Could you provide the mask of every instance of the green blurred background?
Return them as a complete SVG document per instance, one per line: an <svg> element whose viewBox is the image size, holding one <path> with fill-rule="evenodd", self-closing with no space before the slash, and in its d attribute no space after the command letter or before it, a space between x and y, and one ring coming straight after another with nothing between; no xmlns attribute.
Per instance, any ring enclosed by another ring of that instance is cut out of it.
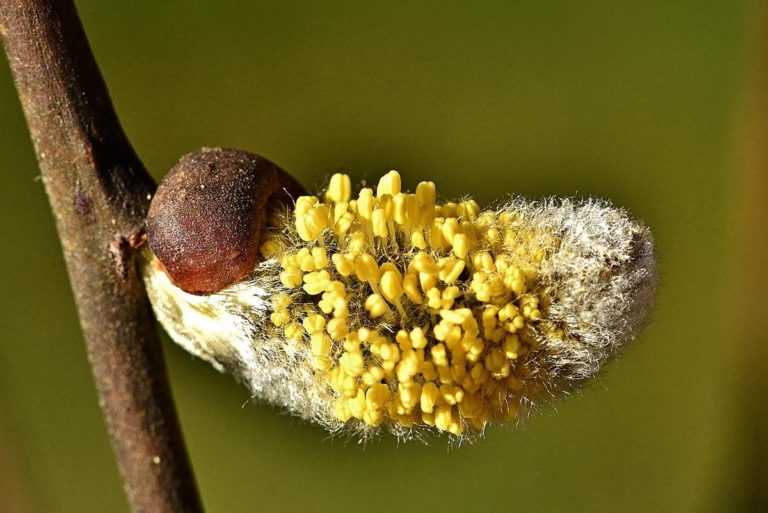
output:
<svg viewBox="0 0 768 513"><path fill-rule="evenodd" d="M363 180L397 168L409 187L431 178L446 197L472 193L483 203L511 192L536 197L550 194L607 196L649 223L657 239L662 282L653 321L640 340L591 387L516 428L494 428L480 443L449 451L441 440L427 446L384 440L366 446L328 438L325 432L264 405L248 403L247 391L163 338L178 409L204 501L210 512L291 511L495 511L574 512L734 511L746 508L745 483L750 480L737 401L739 373L728 317L731 209L737 174L732 169L738 114L745 88L748 5L734 1L428 2L272 2L191 0L115 2L79 0L79 11L125 128L145 164L158 179L184 154L203 146L221 145L251 150L273 159L311 188L337 169ZM0 59L0 479L10 511L77 512L123 511L127 508L97 403L57 238L16 94L4 59Z"/></svg>

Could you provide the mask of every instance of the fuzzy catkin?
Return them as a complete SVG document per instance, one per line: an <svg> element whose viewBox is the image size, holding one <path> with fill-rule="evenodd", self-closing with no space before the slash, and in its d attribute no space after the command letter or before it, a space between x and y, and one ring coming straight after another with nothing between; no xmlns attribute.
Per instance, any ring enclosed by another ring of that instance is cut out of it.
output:
<svg viewBox="0 0 768 513"><path fill-rule="evenodd" d="M482 372L497 371L481 385L471 383L461 390L461 378L432 378L440 389L435 414L407 404L408 386L426 389L426 375L402 373L397 366L376 383L388 400L385 406L370 403L373 386L363 386L360 374L352 380L359 386L346 396L328 381L339 378L345 337L332 340L325 356L329 363L317 366L317 350L311 347L308 332L289 340L274 321L275 297L291 298L286 309L296 325L317 311L321 292L308 293L308 272L302 273L304 286L286 286L280 275L286 271L280 257L298 254L304 247L321 247L329 256L344 252L355 224L340 236L330 227L321 229L318 235L300 232L307 229L291 211L277 217L271 236L277 249L245 280L206 297L188 294L171 284L148 248L143 255L144 278L155 313L174 341L193 354L210 362L217 370L229 372L245 383L257 398L282 407L296 415L324 426L331 432L369 437L386 429L403 439L419 438L432 431L449 431L461 441L483 430L487 421L510 420L594 378L601 366L623 346L637 337L652 308L656 282L653 238L648 227L604 200L548 199L540 202L517 197L495 208L457 218L470 232L478 226L467 260L467 270L453 282L461 295L446 309L434 309L410 300L400 290L401 304L389 299L383 303L389 313L374 318L366 303L374 285L336 272L333 263L326 264L332 279L345 284L344 326L371 328L393 343L397 332L428 325L426 348L422 349L421 363L439 361L430 353L439 343L432 331L441 317L460 307L471 310L477 319L490 304L479 303L472 289L472 255L487 250L497 259L526 270L526 293L504 292L507 302L534 295L540 303L540 316L528 316L519 334L523 349L502 361L508 377L493 360L492 349L503 347L487 341L476 361L486 362ZM402 281L417 250L406 239L416 225L406 221L389 223L389 238L370 235L366 248L382 270L384 262L399 270ZM362 342L362 349L350 349L363 356L365 369L381 366L382 356L370 353ZM435 259L465 253L455 247L422 250ZM347 204L347 197L338 199L352 214L363 233L367 218ZM464 393L476 399L482 412L471 414L461 403ZM365 416L354 414L355 392L366 400ZM473 365L455 349L448 352L452 364ZM494 229L502 235L503 242L489 243L488 232ZM401 342L401 352L405 356L411 341ZM543 256L534 261L527 257L532 250ZM399 195L399 177L393 196ZM447 413L450 422L436 416Z"/></svg>

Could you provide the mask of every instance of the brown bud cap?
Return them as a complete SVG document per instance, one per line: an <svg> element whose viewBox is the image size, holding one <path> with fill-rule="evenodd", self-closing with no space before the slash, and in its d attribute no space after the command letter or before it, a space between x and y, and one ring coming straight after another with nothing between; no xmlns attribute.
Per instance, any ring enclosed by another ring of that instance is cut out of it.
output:
<svg viewBox="0 0 768 513"><path fill-rule="evenodd" d="M216 148L204 148L197 152L186 155L173 167L160 184L151 202L147 218L147 231L149 245L163 266L171 281L186 292L203 295L214 293L242 279L254 269L258 261L261 234L265 227L267 212L281 203L288 204L304 192L301 186L285 172L267 159L245 151Z"/></svg>

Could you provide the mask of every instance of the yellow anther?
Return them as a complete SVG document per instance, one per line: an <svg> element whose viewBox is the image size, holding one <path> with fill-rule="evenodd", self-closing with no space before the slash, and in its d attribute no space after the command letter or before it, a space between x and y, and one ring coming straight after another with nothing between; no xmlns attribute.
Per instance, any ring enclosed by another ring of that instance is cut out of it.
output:
<svg viewBox="0 0 768 513"><path fill-rule="evenodd" d="M496 328L497 324L497 317L499 310L498 308L492 305L486 305L483 309L481 316L484 330L491 330Z"/></svg>
<svg viewBox="0 0 768 513"><path fill-rule="evenodd" d="M398 387L398 397L403 408L402 414L411 413L414 407L419 404L422 392L422 388L420 384L415 382L411 382L409 383L400 383Z"/></svg>
<svg viewBox="0 0 768 513"><path fill-rule="evenodd" d="M366 408L365 394L362 389L359 389L354 397L349 399L347 403L350 412L353 417L360 419L362 419L365 412Z"/></svg>
<svg viewBox="0 0 768 513"><path fill-rule="evenodd" d="M358 198L356 205L357 205L357 211L361 218L365 220L370 220L373 211L374 205L373 193L372 189L368 188L363 188L360 192Z"/></svg>
<svg viewBox="0 0 768 513"><path fill-rule="evenodd" d="M498 311L498 318L502 323L512 318L516 317L519 313L519 309L512 303L508 303Z"/></svg>
<svg viewBox="0 0 768 513"><path fill-rule="evenodd" d="M344 341L342 345L345 351L350 352L361 352L360 343L359 337L357 332L352 332L347 334Z"/></svg>
<svg viewBox="0 0 768 513"><path fill-rule="evenodd" d="M302 327L299 323L295 322L291 322L285 326L283 331L286 338L290 340L301 340L304 331Z"/></svg>
<svg viewBox="0 0 768 513"><path fill-rule="evenodd" d="M395 339L399 346L402 351L406 351L412 349L412 343L407 331L400 329L396 334Z"/></svg>
<svg viewBox="0 0 768 513"><path fill-rule="evenodd" d="M340 297L344 297L346 293L346 289L344 283L335 279L334 281L330 282L326 290L329 295L329 299L335 299Z"/></svg>
<svg viewBox="0 0 768 513"><path fill-rule="evenodd" d="M433 363L438 366L444 366L448 365L446 349L444 344L440 343L432 347L430 352L431 354Z"/></svg>
<svg viewBox="0 0 768 513"><path fill-rule="evenodd" d="M419 223L420 219L420 204L419 200L415 194L408 194L406 197L405 204L407 224L411 225Z"/></svg>
<svg viewBox="0 0 768 513"><path fill-rule="evenodd" d="M297 198L296 203L294 209L295 214L297 218L305 214L311 210L318 202L318 198L315 196L301 196Z"/></svg>
<svg viewBox="0 0 768 513"><path fill-rule="evenodd" d="M314 370L320 372L324 372L328 370L332 367L333 363L329 356L322 355L322 356L310 356L310 362Z"/></svg>
<svg viewBox="0 0 768 513"><path fill-rule="evenodd" d="M302 248L296 255L300 268L304 272L310 272L316 269L314 260L308 248Z"/></svg>
<svg viewBox="0 0 768 513"><path fill-rule="evenodd" d="M260 251L261 255L265 258L270 258L274 255L279 253L283 249L284 245L278 238L274 237L269 237L260 245Z"/></svg>
<svg viewBox="0 0 768 513"><path fill-rule="evenodd" d="M349 328L346 319L344 318L335 317L327 322L326 330L331 337L336 340L339 340L343 338L349 333Z"/></svg>
<svg viewBox="0 0 768 513"><path fill-rule="evenodd" d="M373 285L377 284L379 281L379 268L374 258L370 254L364 253L357 256L354 263L356 275L360 281L368 282Z"/></svg>
<svg viewBox="0 0 768 513"><path fill-rule="evenodd" d="M470 221L474 221L480 213L481 211L480 207L476 201L472 200L468 200L460 203L458 210L458 214L463 217L469 219Z"/></svg>
<svg viewBox="0 0 768 513"><path fill-rule="evenodd" d="M348 298L344 297L337 297L333 302L333 313L334 317L348 317L349 313L348 308Z"/></svg>
<svg viewBox="0 0 768 513"><path fill-rule="evenodd" d="M421 304L423 301L419 288L419 282L417 273L410 273L405 275L403 279L403 288L406 295L413 303L417 304Z"/></svg>
<svg viewBox="0 0 768 513"><path fill-rule="evenodd" d="M372 367L363 373L362 380L366 385L371 386L375 384L380 382L384 377L384 373L382 369L378 367Z"/></svg>
<svg viewBox="0 0 768 513"><path fill-rule="evenodd" d="M307 333L311 335L318 334L322 334L325 327L326 321L324 316L319 314L311 314L303 319L302 324Z"/></svg>
<svg viewBox="0 0 768 513"><path fill-rule="evenodd" d="M512 291L518 295L524 294L527 290L525 283L525 275L518 267L508 267L504 273L504 283L508 290Z"/></svg>
<svg viewBox="0 0 768 513"><path fill-rule="evenodd" d="M411 330L410 334L409 334L413 349L422 349L426 347L427 341L423 328L418 327Z"/></svg>
<svg viewBox="0 0 768 513"><path fill-rule="evenodd" d="M366 393L366 406L368 410L379 410L384 406L391 395L391 391L387 385L378 383L371 386Z"/></svg>
<svg viewBox="0 0 768 513"><path fill-rule="evenodd" d="M480 356L483 352L485 345L482 338L474 338L465 346L467 360L471 362L476 362Z"/></svg>
<svg viewBox="0 0 768 513"><path fill-rule="evenodd" d="M422 289L425 293L432 289L434 289L437 285L438 278L437 275L420 272L419 275L419 282Z"/></svg>
<svg viewBox="0 0 768 513"><path fill-rule="evenodd" d="M317 371L325 371L329 369L333 363L328 355L330 348L330 341L322 335L313 335L311 341L312 345L311 349L312 355L311 357L312 365Z"/></svg>
<svg viewBox="0 0 768 513"><path fill-rule="evenodd" d="M385 194L376 199L379 210L380 208L384 213L384 217L386 221L392 221L394 214L394 203L393 198L390 194Z"/></svg>
<svg viewBox="0 0 768 513"><path fill-rule="evenodd" d="M351 196L351 181L349 176L345 174L337 173L331 176L328 188L325 195L326 201L339 202L346 202L350 200Z"/></svg>
<svg viewBox="0 0 768 513"><path fill-rule="evenodd" d="M442 230L443 224L444 219L440 218L435 218L432 223L429 233L429 244L432 249L437 251L442 249L446 246L446 242L443 236Z"/></svg>
<svg viewBox="0 0 768 513"><path fill-rule="evenodd" d="M314 264L315 269L325 269L328 265L328 261L327 254L325 248L321 247L316 247L312 249L311 253Z"/></svg>
<svg viewBox="0 0 768 513"><path fill-rule="evenodd" d="M363 417L363 421L367 424L373 427L379 426L384 420L384 416L382 411L376 410L365 410Z"/></svg>
<svg viewBox="0 0 768 513"><path fill-rule="evenodd" d="M339 364L346 373L351 376L361 376L364 370L364 362L362 354L354 352L345 352L339 359Z"/></svg>
<svg viewBox="0 0 768 513"><path fill-rule="evenodd" d="M302 285L303 281L303 274L298 267L292 267L285 270L280 273L279 278L281 282L285 287L290 289L298 287Z"/></svg>
<svg viewBox="0 0 768 513"><path fill-rule="evenodd" d="M439 289L434 286L426 291L427 301L427 305L431 308L436 310L442 308L442 295Z"/></svg>
<svg viewBox="0 0 768 513"><path fill-rule="evenodd" d="M281 326L289 322L291 318L289 313L287 309L283 308L275 309L270 316L270 320L273 324L277 326Z"/></svg>
<svg viewBox="0 0 768 513"><path fill-rule="evenodd" d="M469 316L468 316L462 324L462 328L464 329L466 333L474 336L479 334L480 330L478 322L473 313Z"/></svg>
<svg viewBox="0 0 768 513"><path fill-rule="evenodd" d="M274 309L287 308L292 302L291 296L285 293L279 293L273 297L271 302Z"/></svg>
<svg viewBox="0 0 768 513"><path fill-rule="evenodd" d="M520 342L519 337L515 334L510 334L505 337L503 346L503 350L505 355L508 359L512 360L517 358L520 347Z"/></svg>
<svg viewBox="0 0 768 513"><path fill-rule="evenodd" d="M361 342L367 342L371 338L372 334L371 330L367 328L359 328L357 331L358 338L359 338Z"/></svg>
<svg viewBox="0 0 768 513"><path fill-rule="evenodd" d="M505 274L510 265L507 259L500 257L495 260L495 266L498 272L504 274Z"/></svg>
<svg viewBox="0 0 768 513"><path fill-rule="evenodd" d="M354 271L354 261L353 257L339 253L334 253L331 258L336 268L340 275L345 277L351 275Z"/></svg>
<svg viewBox="0 0 768 513"><path fill-rule="evenodd" d="M428 181L430 182L425 181L419 183L416 188L416 195L418 199L421 206L429 206L434 209L436 198L436 188L434 182Z"/></svg>
<svg viewBox="0 0 768 513"><path fill-rule="evenodd" d="M433 410L439 396L440 398L440 393L436 385L431 382L427 382L422 388L420 399L420 407L423 412L431 413Z"/></svg>
<svg viewBox="0 0 768 513"><path fill-rule="evenodd" d="M449 258L441 259L440 264L439 278L445 283L451 284L456 281L464 269L465 265L465 261L451 257L447 257Z"/></svg>
<svg viewBox="0 0 768 513"><path fill-rule="evenodd" d="M350 254L354 255L359 254L363 252L365 248L367 243L367 239L365 233L361 231L355 231L350 234L349 239L347 245L347 249Z"/></svg>
<svg viewBox="0 0 768 513"><path fill-rule="evenodd" d="M436 408L434 420L437 428L445 431L449 430L452 423L452 406L447 405L445 406L439 406Z"/></svg>
<svg viewBox="0 0 768 513"><path fill-rule="evenodd" d="M341 382L340 385L340 392L345 396L349 398L354 398L357 394L359 389L356 380L355 376L349 375L340 366L340 377Z"/></svg>
<svg viewBox="0 0 768 513"><path fill-rule="evenodd" d="M425 381L431 381L435 380L438 376L436 369L434 365L431 361L425 361L420 363L419 368L419 372L423 377Z"/></svg>
<svg viewBox="0 0 768 513"><path fill-rule="evenodd" d="M311 295L318 295L325 291L331 282L330 275L325 269L321 271L317 271L306 274L303 279L304 283L303 287L304 291Z"/></svg>
<svg viewBox="0 0 768 513"><path fill-rule="evenodd" d="M498 245L501 241L501 235L498 229L494 228L489 228L486 233L486 238L489 244Z"/></svg>
<svg viewBox="0 0 768 513"><path fill-rule="evenodd" d="M296 218L296 225L297 231L302 240L311 241L317 238L328 225L330 214L329 206L320 204L313 207L306 213Z"/></svg>
<svg viewBox="0 0 768 513"><path fill-rule="evenodd" d="M411 233L411 245L418 249L422 249L422 250L426 249L427 245L426 239L424 237L424 233L420 229Z"/></svg>
<svg viewBox="0 0 768 513"><path fill-rule="evenodd" d="M456 286L449 286L442 292L441 299L441 309L450 309L453 305L455 300L460 294L460 289Z"/></svg>
<svg viewBox="0 0 768 513"><path fill-rule="evenodd" d="M400 382L410 382L413 377L418 373L419 367L419 362L415 352L412 350L407 350L402 352L401 358L396 370L396 374Z"/></svg>
<svg viewBox="0 0 768 513"><path fill-rule="evenodd" d="M472 311L468 308L462 308L460 309L452 310L444 309L440 311L441 317L446 321L453 324L460 325L466 322L470 318L472 317Z"/></svg>
<svg viewBox="0 0 768 513"><path fill-rule="evenodd" d="M517 315L510 321L505 324L504 327L509 333L514 333L523 328L525 324L524 316L520 315Z"/></svg>
<svg viewBox="0 0 768 513"><path fill-rule="evenodd" d="M445 341L448 337L453 326L450 322L442 321L435 325L433 329L433 333L435 337L438 341Z"/></svg>
<svg viewBox="0 0 768 513"><path fill-rule="evenodd" d="M382 195L387 194L394 196L400 192L401 188L401 178L398 172L393 170L382 176L377 185L376 192L377 197L381 197Z"/></svg>
<svg viewBox="0 0 768 513"><path fill-rule="evenodd" d="M378 294L372 294L368 296L365 302L365 307L369 314L373 318L377 318L382 316L389 312L389 308L387 307L386 303L382 297Z"/></svg>
<svg viewBox="0 0 768 513"><path fill-rule="evenodd" d="M476 271L473 275L470 287L479 301L484 302L490 301L491 297L491 287L489 281L489 277L487 273L483 271Z"/></svg>
<svg viewBox="0 0 768 513"><path fill-rule="evenodd" d="M439 272L439 268L432 257L428 253L424 252L418 252L413 259L413 263L415 268L418 272L433 275L437 275Z"/></svg>
<svg viewBox="0 0 768 513"><path fill-rule="evenodd" d="M333 227L334 231L337 235L342 236L347 233L351 226L354 221L354 215L349 212L344 213L336 219Z"/></svg>
<svg viewBox="0 0 768 513"><path fill-rule="evenodd" d="M439 391L443 399L446 403L450 405L454 405L459 403L463 401L464 395L464 391L461 387L445 384L440 387Z"/></svg>
<svg viewBox="0 0 768 513"><path fill-rule="evenodd" d="M403 193L398 193L393 198L393 217L394 221L401 225L405 225L407 222L407 218L406 201L407 195Z"/></svg>
<svg viewBox="0 0 768 513"><path fill-rule="evenodd" d="M474 255L472 260L474 266L476 270L484 270L486 271L494 269L494 262L492 257L489 252L485 251L480 251Z"/></svg>
<svg viewBox="0 0 768 513"><path fill-rule="evenodd" d="M285 269L294 268L299 268L299 263L296 254L285 254L280 260L281 267Z"/></svg>
<svg viewBox="0 0 768 513"><path fill-rule="evenodd" d="M374 235L382 238L386 238L388 234L387 219L384 210L380 208L376 208L372 213L371 221Z"/></svg>
<svg viewBox="0 0 768 513"><path fill-rule="evenodd" d="M470 247L468 236L462 233L456 235L453 240L453 251L456 256L461 259L464 259L467 255L469 251L469 245Z"/></svg>
<svg viewBox="0 0 768 513"><path fill-rule="evenodd" d="M450 329L446 333L445 339L444 340L446 344L451 350L455 358L460 351L461 352L462 348L457 345L461 342L462 332L460 326L451 325Z"/></svg>
<svg viewBox="0 0 768 513"><path fill-rule="evenodd" d="M382 359L395 362L399 360L400 351L397 345L389 343L383 343L380 347L380 355Z"/></svg>
<svg viewBox="0 0 768 513"><path fill-rule="evenodd" d="M487 382L490 377L490 373L487 370L482 363L479 362L474 364L470 372L471 377L475 383L480 384Z"/></svg>
<svg viewBox="0 0 768 513"><path fill-rule="evenodd" d="M503 352L499 349L493 349L485 358L484 363L486 368L491 374L494 379L501 379L509 376L510 370L510 365Z"/></svg>
<svg viewBox="0 0 768 513"><path fill-rule="evenodd" d="M329 337L321 333L313 333L310 338L310 351L313 356L323 356L329 354L332 346L332 342Z"/></svg>
<svg viewBox="0 0 768 513"><path fill-rule="evenodd" d="M346 400L338 400L334 405L334 412L337 418L343 422L348 421L352 416L349 410L349 408Z"/></svg>
<svg viewBox="0 0 768 513"><path fill-rule="evenodd" d="M464 362L454 363L451 367L451 374L452 378L455 383L463 383L467 375L467 370L466 366ZM456 360L456 358L453 359Z"/></svg>
<svg viewBox="0 0 768 513"><path fill-rule="evenodd" d="M334 222L338 222L339 219L346 214L349 213L348 210L349 204L346 202L339 202L332 205L333 210L333 214L332 218Z"/></svg>
<svg viewBox="0 0 768 513"><path fill-rule="evenodd" d="M458 221L455 217L450 217L445 219L442 228L442 234L445 241L448 245L453 245L455 236L459 233L459 226Z"/></svg>
<svg viewBox="0 0 768 513"><path fill-rule="evenodd" d="M404 292L402 278L397 271L388 270L382 274L380 283L381 289L381 293L391 304L399 304L399 300Z"/></svg>

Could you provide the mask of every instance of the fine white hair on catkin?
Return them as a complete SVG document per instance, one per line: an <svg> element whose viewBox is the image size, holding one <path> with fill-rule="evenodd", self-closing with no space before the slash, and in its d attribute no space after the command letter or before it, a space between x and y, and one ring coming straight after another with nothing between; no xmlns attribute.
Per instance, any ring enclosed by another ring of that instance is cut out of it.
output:
<svg viewBox="0 0 768 513"><path fill-rule="evenodd" d="M604 200L590 198L582 201L570 199L550 199L540 202L532 202L519 198L504 208L519 211L535 233L555 233L559 240L555 251L543 261L540 270L540 282L545 288L545 294L551 301L547 315L550 321L564 325L567 336L561 339L539 334L548 350L549 362L558 377L555 388L574 386L595 376L601 366L621 347L635 338L646 323L653 304L656 285L656 267L653 238L647 226L631 217L625 210L616 208Z"/></svg>
<svg viewBox="0 0 768 513"><path fill-rule="evenodd" d="M543 322L534 331L540 347L525 357L532 374L513 399L524 412L592 380L602 365L639 334L652 308L656 284L654 244L650 230L624 210L598 199L547 199L539 202L516 197L493 210L499 218L503 213L514 214L515 230L533 237L535 244L547 251L538 271L540 292L546 301ZM249 387L256 398L284 408L298 416L321 425L332 432L357 435L366 438L386 428L402 439L419 438L430 428L416 425L410 429L391 422L375 428L358 421L342 422L333 413L333 392L326 381L319 379L309 362L311 357L308 344L276 337L268 325L270 298L282 293L301 299L281 283L279 258L262 261L247 279L209 296L193 296L172 285L149 248L143 252L144 279L156 316L173 340L190 352L210 362L217 370L230 372ZM277 230L285 243L285 254L304 247L287 213ZM364 317L364 293L350 292L350 324Z"/></svg>

